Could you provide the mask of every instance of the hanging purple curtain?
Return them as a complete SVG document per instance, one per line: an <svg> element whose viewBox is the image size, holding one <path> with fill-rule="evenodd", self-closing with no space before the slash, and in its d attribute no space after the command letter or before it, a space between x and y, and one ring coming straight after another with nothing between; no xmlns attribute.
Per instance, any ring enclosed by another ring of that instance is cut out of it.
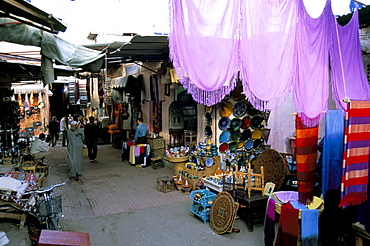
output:
<svg viewBox="0 0 370 246"><path fill-rule="evenodd" d="M239 0L232 0L228 1L220 0L172 0L170 3L170 14L171 28L169 38L170 57L173 62L174 67L182 85L186 88L196 102L209 106L215 104L223 99L225 95L229 94L235 86L238 72L240 68L238 56L239 46L239 20L240 16L239 9Z"/></svg>
<svg viewBox="0 0 370 246"><path fill-rule="evenodd" d="M347 98L354 100L370 100L370 95L369 86L364 69L361 54L361 50L359 38L359 31L358 10L354 11L351 21L345 26L342 26L335 22L335 26L331 29L332 37L330 48L330 61L332 69L332 77L333 99L336 103L338 109L345 111L347 106L343 99Z"/></svg>
<svg viewBox="0 0 370 246"><path fill-rule="evenodd" d="M326 5L321 15L317 18L312 18L307 12L302 1L297 1L299 2L297 38L297 69L298 73L294 90L294 99L297 112L301 113L300 115L304 124L308 126L314 126L319 123L322 112L327 110L327 104L329 93L329 53L328 48L330 31L334 21L334 17L331 8L331 2L327 1Z"/></svg>
<svg viewBox="0 0 370 246"><path fill-rule="evenodd" d="M297 24L296 20L297 16L297 0L277 1L272 1L260 0L258 1L242 1L242 8L241 39L241 55L242 65L241 76L243 84L243 89L250 102L258 109L264 109L266 102L283 94L288 91L291 87L296 68L295 57L295 40Z"/></svg>

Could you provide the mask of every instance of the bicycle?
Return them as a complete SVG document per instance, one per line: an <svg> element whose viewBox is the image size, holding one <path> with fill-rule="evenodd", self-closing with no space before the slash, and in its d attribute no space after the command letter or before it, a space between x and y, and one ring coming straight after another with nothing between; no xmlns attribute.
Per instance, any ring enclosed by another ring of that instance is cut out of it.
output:
<svg viewBox="0 0 370 246"><path fill-rule="evenodd" d="M60 195L56 196L53 190L54 188L65 185L67 183L65 182L53 185L48 188L31 191L24 193L24 195L31 195L27 202L27 204L31 206L35 206L38 212L39 219L43 225L44 223L47 230L56 230L61 231L61 227L59 225L59 220L62 216L62 200Z"/></svg>

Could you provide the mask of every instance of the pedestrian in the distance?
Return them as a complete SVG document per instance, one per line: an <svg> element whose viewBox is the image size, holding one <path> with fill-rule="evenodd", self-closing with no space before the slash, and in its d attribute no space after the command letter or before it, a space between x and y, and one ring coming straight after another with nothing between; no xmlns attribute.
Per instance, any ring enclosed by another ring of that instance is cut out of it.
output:
<svg viewBox="0 0 370 246"><path fill-rule="evenodd" d="M68 161L69 165L70 177L74 177L76 182L81 182L80 178L82 173L83 151L84 131L83 129L77 127L77 122L72 120L71 125L71 129L66 130L68 143L67 147L68 153Z"/></svg>
<svg viewBox="0 0 370 246"><path fill-rule="evenodd" d="M57 117L55 116L53 116L51 121L50 121L48 126L49 130L49 135L50 133L52 147L54 147L59 138L60 124L57 120Z"/></svg>
<svg viewBox="0 0 370 246"><path fill-rule="evenodd" d="M138 124L136 128L135 135L135 140L136 144L146 144L147 142L148 127L143 123L143 119L142 118L138 118L137 120L137 124Z"/></svg>
<svg viewBox="0 0 370 246"><path fill-rule="evenodd" d="M91 163L95 162L98 160L96 158L98 150L97 145L99 135L99 128L94 122L94 118L95 117L91 116L89 118L89 123L85 125L84 131L85 135L85 142L88 149L88 156L90 160Z"/></svg>
<svg viewBox="0 0 370 246"><path fill-rule="evenodd" d="M66 139L67 141L66 133L68 129L68 120L67 116L65 116L61 119L60 124L60 131L62 132L63 138L62 143L62 147L66 147Z"/></svg>

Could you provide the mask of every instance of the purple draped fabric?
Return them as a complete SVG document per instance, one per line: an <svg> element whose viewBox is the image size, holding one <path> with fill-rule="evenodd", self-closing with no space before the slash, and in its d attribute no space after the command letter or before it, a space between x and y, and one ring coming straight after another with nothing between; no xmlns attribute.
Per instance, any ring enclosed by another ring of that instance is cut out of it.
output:
<svg viewBox="0 0 370 246"><path fill-rule="evenodd" d="M171 6L171 30L169 40L170 56L179 79L184 88L186 88L196 102L210 106L215 104L223 99L225 95L229 94L235 86L238 72L240 68L238 55L239 45L239 0L232 0L228 1L220 0L173 0Z"/></svg>
<svg viewBox="0 0 370 246"><path fill-rule="evenodd" d="M258 109L264 109L266 102L281 95L290 90L296 70L295 55L296 52L295 47L296 40L295 40L297 24L296 20L297 16L297 0L288 0L286 1L243 1L241 6L243 19L241 26L241 58L242 64L241 77L243 84L243 89L250 102Z"/></svg>
<svg viewBox="0 0 370 246"><path fill-rule="evenodd" d="M332 75L333 99L336 103L338 109L345 111L347 106L343 99L361 100L370 101L370 94L368 81L365 74L361 55L361 51L359 37L358 9L353 14L352 18L346 26L342 26L335 22L335 26L331 29L332 37L330 48L330 58L332 70ZM343 80L343 75L344 77L344 83Z"/></svg>
<svg viewBox="0 0 370 246"><path fill-rule="evenodd" d="M227 0L170 0L171 28L169 38L170 57L182 84L198 103L210 106L219 102L234 89L239 70L245 94L256 109L264 110L268 102L284 100L289 93L293 91L296 110L306 126L314 126L319 122L322 112L327 110L329 91L329 68L332 68L332 77L333 97L338 106L343 105L341 100L347 97L358 100L370 100L370 91L362 63L358 31L359 27L357 10L348 26L342 27L338 25L331 9L331 1L328 0L322 14L317 18L311 18L305 8L302 0ZM347 86L343 87L343 73ZM339 52L338 39L341 47Z"/></svg>
<svg viewBox="0 0 370 246"><path fill-rule="evenodd" d="M328 48L330 29L334 21L334 17L332 13L330 0L328 1L321 15L317 18L310 17L305 8L303 2L299 1L298 15L297 42L297 68L298 72L295 86L294 87L294 99L297 112L301 113L300 116L304 124L310 127L316 126L319 123L322 112L327 110L327 102L329 94L329 52Z"/></svg>

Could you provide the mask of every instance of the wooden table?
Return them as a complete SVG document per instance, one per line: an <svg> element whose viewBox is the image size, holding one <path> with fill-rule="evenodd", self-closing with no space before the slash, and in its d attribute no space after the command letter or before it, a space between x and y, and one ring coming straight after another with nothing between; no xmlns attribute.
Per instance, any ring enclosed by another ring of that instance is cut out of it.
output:
<svg viewBox="0 0 370 246"><path fill-rule="evenodd" d="M268 196L261 196L261 192L252 192L251 195L251 199L246 196L240 197L242 196L236 196L234 199L241 205L245 205L239 207L238 214L242 219L246 221L248 228L248 230L252 233L255 222L259 221L263 222L265 215L267 204Z"/></svg>

